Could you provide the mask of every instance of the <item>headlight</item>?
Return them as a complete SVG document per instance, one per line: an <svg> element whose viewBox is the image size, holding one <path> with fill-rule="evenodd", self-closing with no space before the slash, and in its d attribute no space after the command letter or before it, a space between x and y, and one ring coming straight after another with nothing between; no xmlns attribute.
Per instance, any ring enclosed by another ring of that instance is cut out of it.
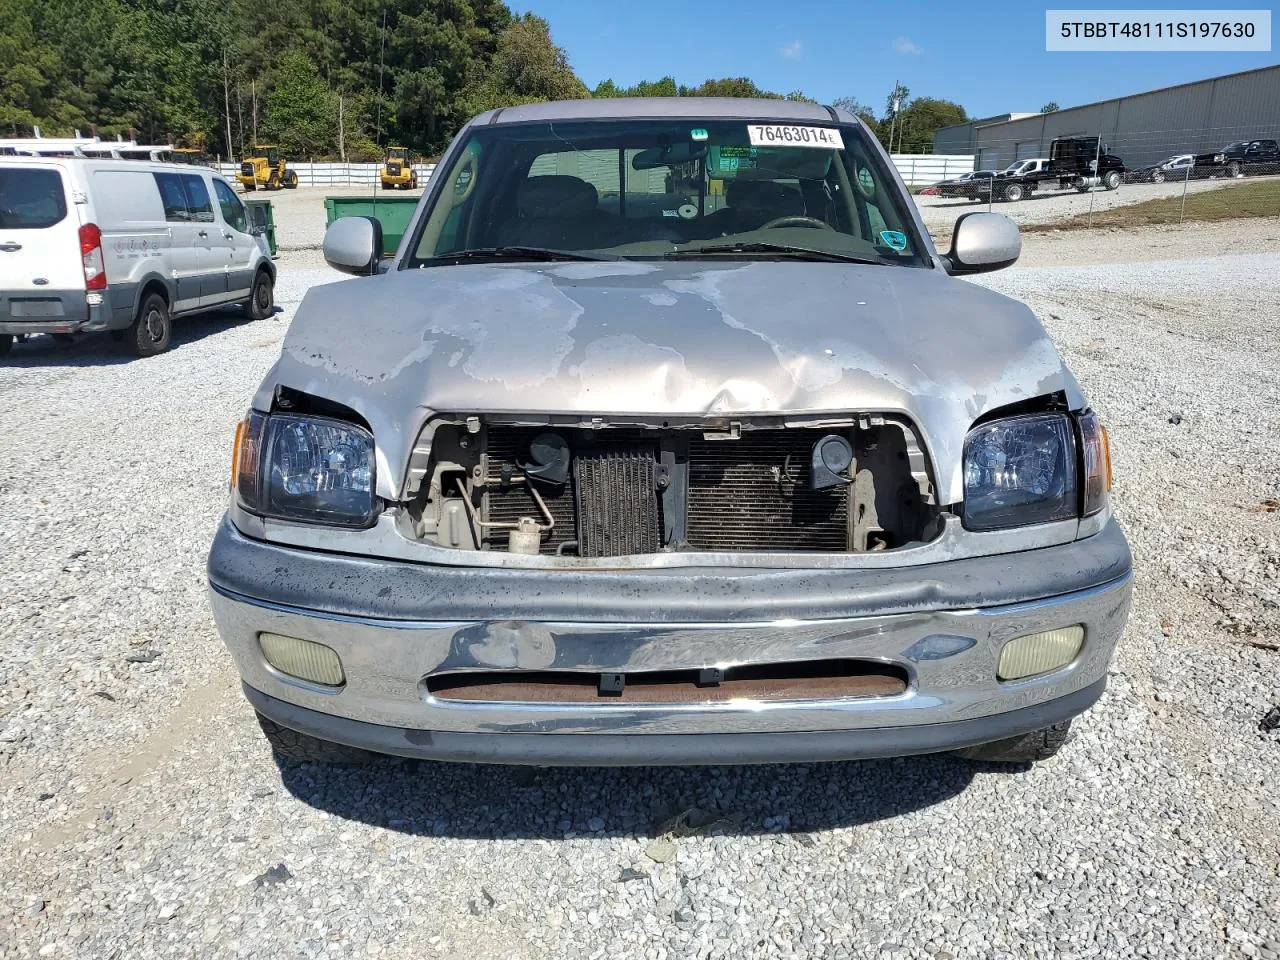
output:
<svg viewBox="0 0 1280 960"><path fill-rule="evenodd" d="M1227 158L1225 154L1217 154L1214 158L1214 162L1220 163L1225 162Z"/></svg>
<svg viewBox="0 0 1280 960"><path fill-rule="evenodd" d="M267 416L254 412L237 429L237 448L233 464L233 484L239 504L251 512L284 519L343 526L368 527L376 520L374 440L366 430L353 424L325 418L282 414Z"/></svg>
<svg viewBox="0 0 1280 960"><path fill-rule="evenodd" d="M1078 515L1074 431L1070 418L1064 414L1042 414L991 421L970 431L964 446L964 527L977 531L1020 526L1072 518Z"/></svg>

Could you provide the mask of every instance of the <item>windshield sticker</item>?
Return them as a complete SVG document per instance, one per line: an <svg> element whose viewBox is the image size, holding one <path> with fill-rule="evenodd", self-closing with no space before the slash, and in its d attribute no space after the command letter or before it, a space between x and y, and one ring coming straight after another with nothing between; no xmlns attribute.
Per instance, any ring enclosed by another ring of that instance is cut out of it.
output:
<svg viewBox="0 0 1280 960"><path fill-rule="evenodd" d="M904 233L898 231L886 230L880 232L880 238L887 246L896 251L901 251L907 248L907 239Z"/></svg>
<svg viewBox="0 0 1280 960"><path fill-rule="evenodd" d="M757 125L751 124L747 126L749 143L754 146L784 146L826 149L843 149L843 143L839 132L831 128L791 125Z"/></svg>
<svg viewBox="0 0 1280 960"><path fill-rule="evenodd" d="M697 217L698 213L698 207L691 203L686 203L679 206L677 212L679 217L683 219L692 219Z"/></svg>
<svg viewBox="0 0 1280 960"><path fill-rule="evenodd" d="M702 128L693 128L690 132L691 139L695 141L706 141L709 135L707 130Z"/></svg>
<svg viewBox="0 0 1280 960"><path fill-rule="evenodd" d="M874 196L876 189L875 181L869 169L865 167L860 167L857 172L856 179L860 192L869 199Z"/></svg>

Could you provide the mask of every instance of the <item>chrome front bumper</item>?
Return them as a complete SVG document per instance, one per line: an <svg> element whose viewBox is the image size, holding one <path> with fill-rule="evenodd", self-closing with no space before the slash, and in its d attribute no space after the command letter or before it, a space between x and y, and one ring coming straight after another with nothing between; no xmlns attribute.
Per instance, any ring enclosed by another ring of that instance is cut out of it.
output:
<svg viewBox="0 0 1280 960"><path fill-rule="evenodd" d="M463 587L469 571L323 554L252 541L225 522L210 556L214 616L256 708L286 726L353 745L411 756L538 763L647 763L734 762L872 756L951 749L1029 731L1086 710L1102 691L1110 658L1126 619L1131 591L1128 549L1116 524L1086 540L1024 553L879 572L877 585L858 595L865 571L814 572L834 594L836 616L804 617L804 593L787 594L770 571L698 573L700 604L683 596L689 577L587 574L499 571L481 586ZM903 695L859 699L665 704L476 702L436 699L423 680L437 671L554 670L621 673L838 658L881 661L902 667L911 682ZM1049 675L1014 683L998 683L994 670L1002 644L1016 636L1076 623L1086 625L1086 645L1073 663ZM264 662L257 637L264 630L321 642L338 651L348 682L337 692L286 677ZM443 611L441 618L404 617L405 578L419 586L411 608ZM592 597L578 596L580 576L601 585ZM639 592L652 598L646 617L631 602ZM599 617L614 590L618 616ZM593 612L590 619L558 617L570 608ZM902 579L898 593L885 587L887 573ZM925 597L969 596L966 602L921 600ZM370 597L353 608L349 596ZM458 617L460 603L474 614ZM665 583L671 602L659 600Z"/></svg>

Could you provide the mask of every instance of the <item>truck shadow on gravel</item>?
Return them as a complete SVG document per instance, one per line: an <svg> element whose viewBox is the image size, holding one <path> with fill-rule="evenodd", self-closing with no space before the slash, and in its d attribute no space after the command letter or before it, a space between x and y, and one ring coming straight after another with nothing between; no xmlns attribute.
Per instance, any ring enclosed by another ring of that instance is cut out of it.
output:
<svg viewBox="0 0 1280 960"><path fill-rule="evenodd" d="M41 368L106 366L147 361L134 355L126 343L114 340L108 333L77 334L70 342L57 341L52 336L37 335L26 341L14 343L9 354L0 360L0 367ZM218 309L210 312L181 317L173 321L173 330L169 348L161 357L213 335L255 322L266 323L270 321L252 321L236 309Z"/></svg>
<svg viewBox="0 0 1280 960"><path fill-rule="evenodd" d="M283 785L300 801L332 815L407 834L472 839L561 839L570 836L678 837L691 835L792 833L799 834L881 821L942 803L962 793L984 766L942 755L868 761L762 766L616 768L547 768L433 763L386 758L361 768L280 762ZM1018 767L988 767L1007 774Z"/></svg>

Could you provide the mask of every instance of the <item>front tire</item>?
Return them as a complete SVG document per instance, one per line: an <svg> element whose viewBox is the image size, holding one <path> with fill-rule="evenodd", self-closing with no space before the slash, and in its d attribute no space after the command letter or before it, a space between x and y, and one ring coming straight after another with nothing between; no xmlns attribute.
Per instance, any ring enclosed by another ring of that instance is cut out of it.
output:
<svg viewBox="0 0 1280 960"><path fill-rule="evenodd" d="M140 305L138 313L129 331L129 340L132 351L139 357L154 356L167 350L171 342L172 322L167 303L158 293L151 293L145 297Z"/></svg>
<svg viewBox="0 0 1280 960"><path fill-rule="evenodd" d="M1103 184L1106 190L1112 191L1118 188L1122 180L1120 173L1114 170L1107 173L1104 177Z"/></svg>
<svg viewBox="0 0 1280 960"><path fill-rule="evenodd" d="M251 320L265 320L274 314L274 294L272 278L267 270L259 270L255 276L250 299L244 305L245 311Z"/></svg>
<svg viewBox="0 0 1280 960"><path fill-rule="evenodd" d="M1231 163L1227 169L1227 174L1230 178L1234 179L1242 177L1243 173L1241 164L1237 163Z"/></svg>
<svg viewBox="0 0 1280 960"><path fill-rule="evenodd" d="M1157 171L1152 174L1151 179L1154 184L1161 184L1165 182L1165 174L1161 171Z"/></svg>
<svg viewBox="0 0 1280 960"><path fill-rule="evenodd" d="M361 749L323 740L292 730L277 723L257 712L258 722L277 759L292 762L307 762L331 764L362 765L372 762L377 755Z"/></svg>
<svg viewBox="0 0 1280 960"><path fill-rule="evenodd" d="M296 172L292 171L287 171L285 177L283 186L287 189L296 189L298 185L298 178Z"/></svg>
<svg viewBox="0 0 1280 960"><path fill-rule="evenodd" d="M1004 187L1002 199L1011 202L1015 202L1021 200L1024 195L1024 189L1022 185L1018 184L1009 184Z"/></svg>
<svg viewBox="0 0 1280 960"><path fill-rule="evenodd" d="M964 759L990 763L1028 764L1046 760L1054 756L1069 739L1072 720L1068 720L1033 732L956 751L956 755Z"/></svg>

